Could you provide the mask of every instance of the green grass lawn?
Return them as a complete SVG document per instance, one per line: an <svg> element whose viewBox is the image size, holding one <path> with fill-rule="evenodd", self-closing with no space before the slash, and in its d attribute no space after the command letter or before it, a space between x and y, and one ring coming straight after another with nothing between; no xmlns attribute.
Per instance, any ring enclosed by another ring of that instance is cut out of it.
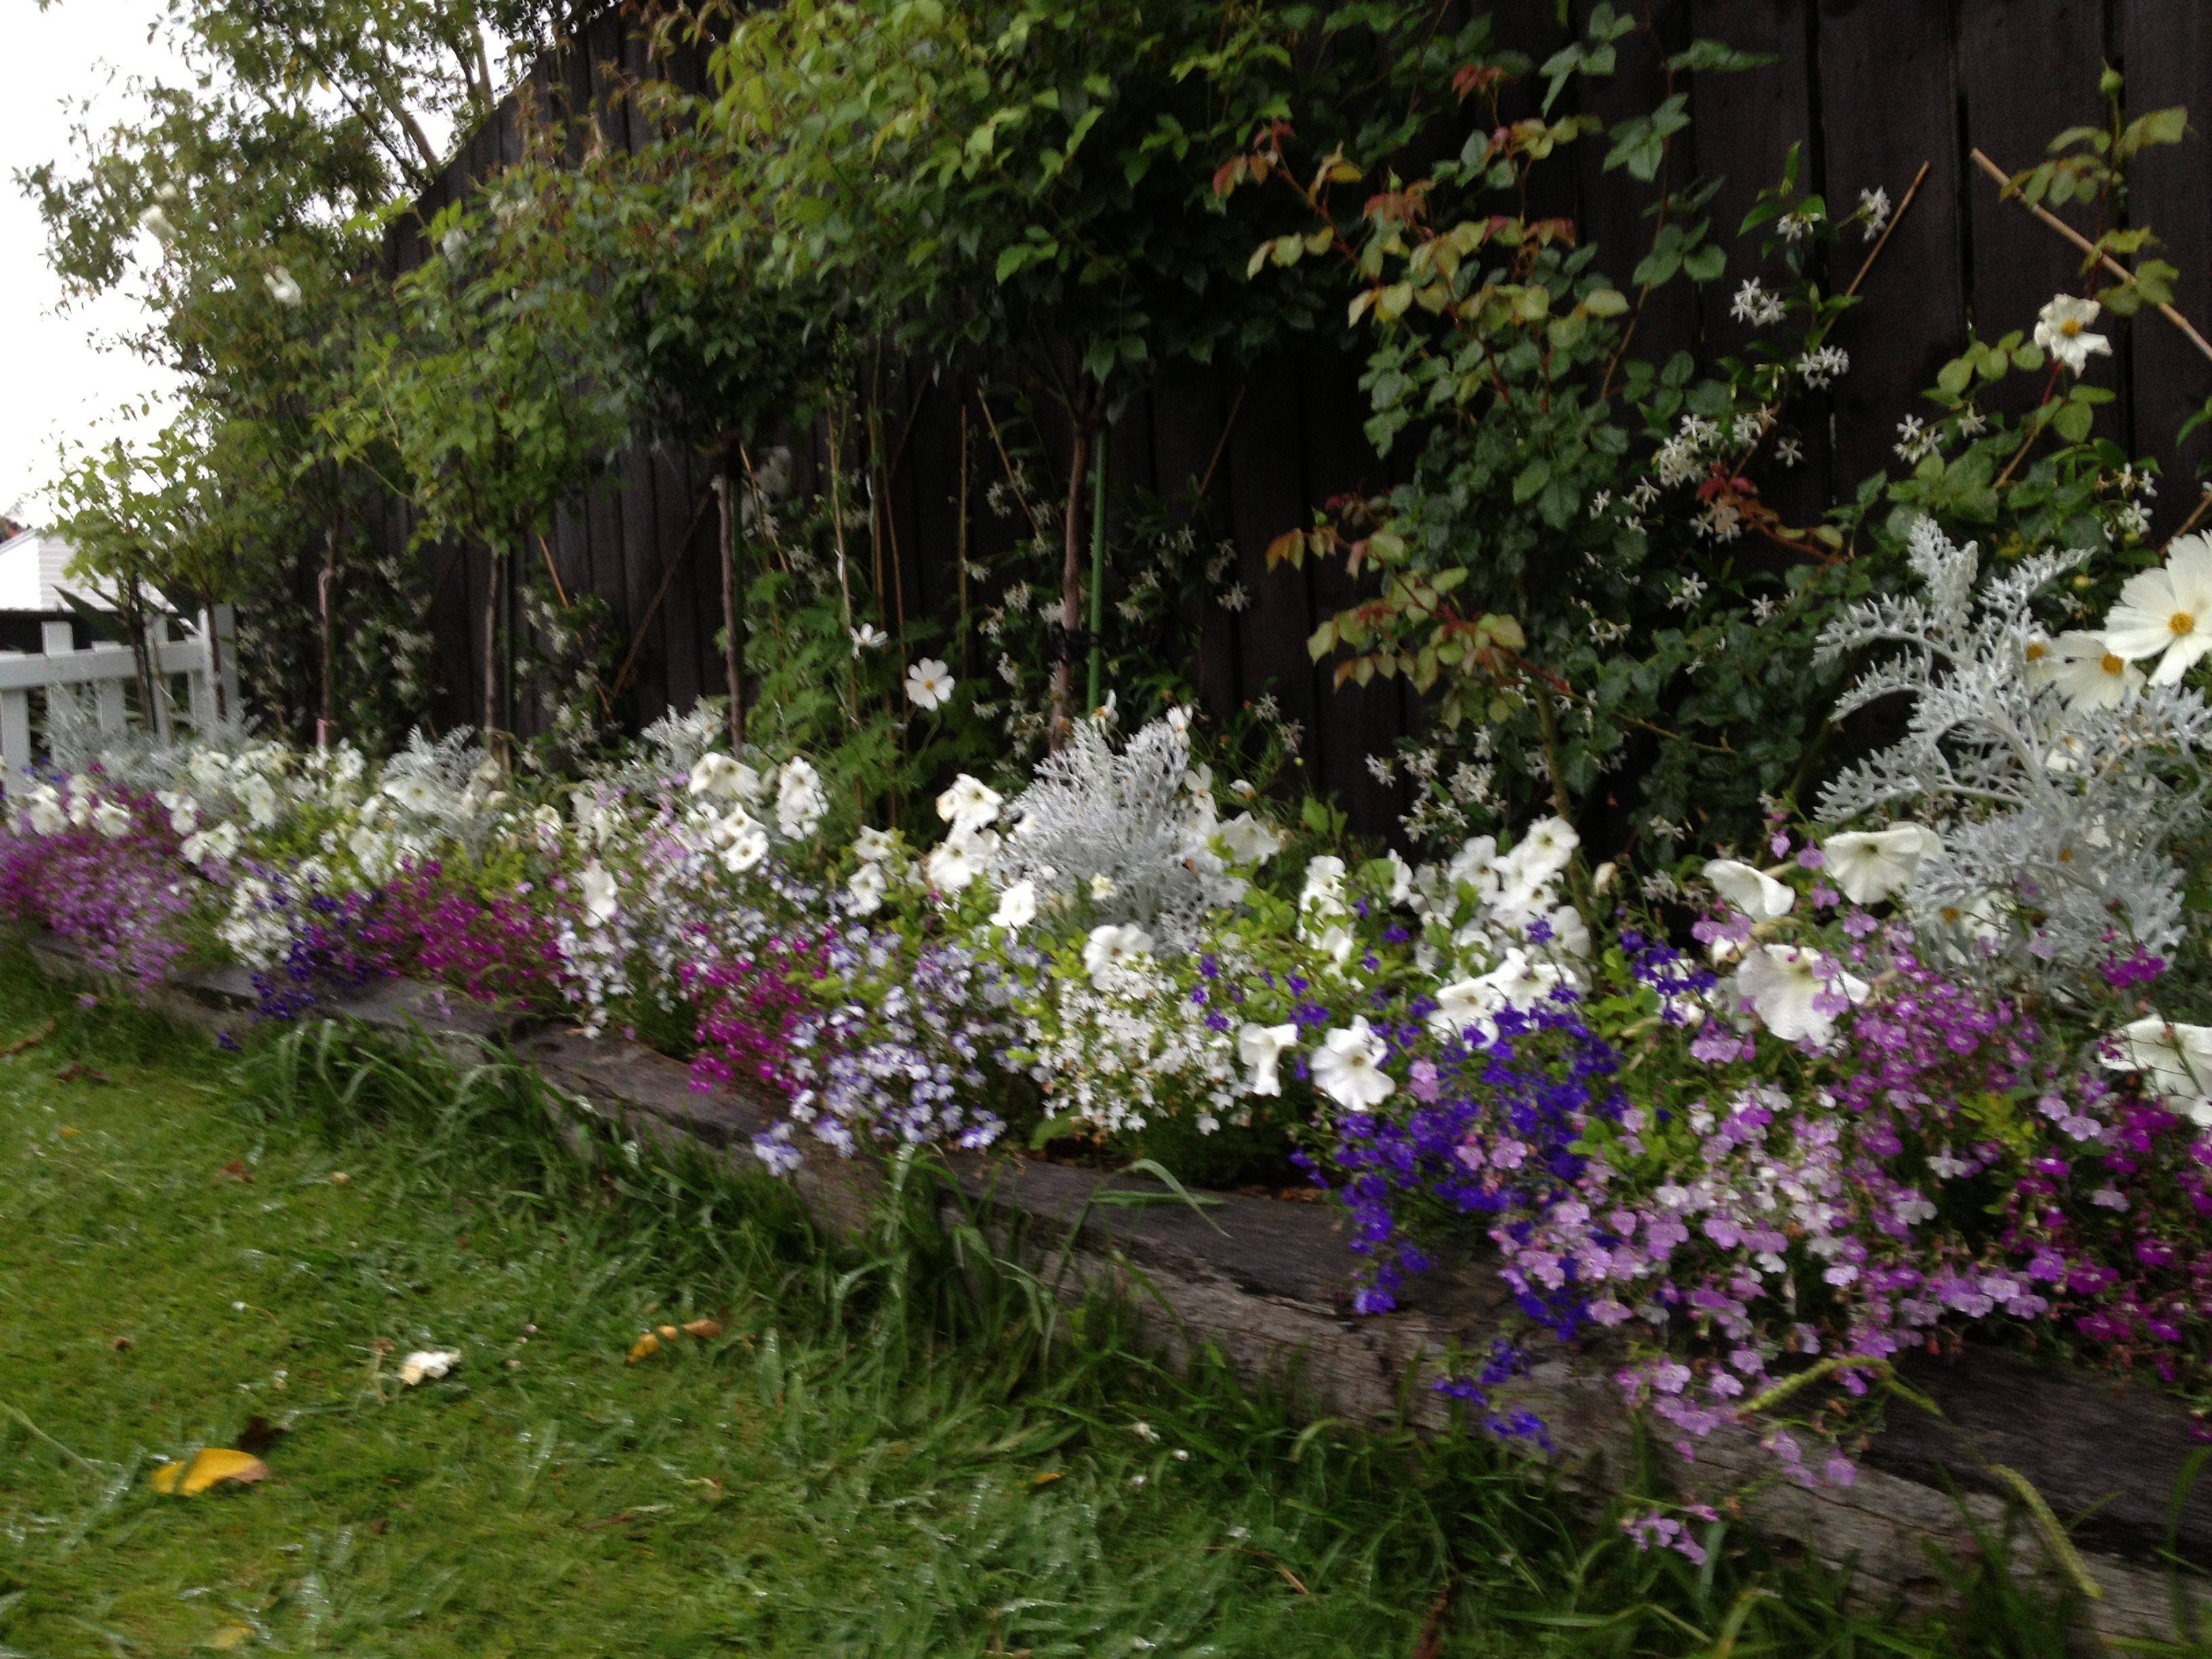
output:
<svg viewBox="0 0 2212 1659"><path fill-rule="evenodd" d="M368 1059L324 1038L237 1060L125 1010L85 1009L0 957L0 1046L52 1029L0 1066L0 1651L39 1656L249 1652L399 1656L1413 1655L2045 1653L2063 1650L2062 1626L2028 1603L1993 1593L1948 1631L1838 1613L1832 1581L1764 1561L1738 1533L1719 1534L1711 1568L1630 1549L1615 1526L1544 1493L1477 1442L1425 1449L1405 1437L1304 1430L1286 1409L1206 1375L1177 1379L1133 1355L1110 1308L1046 1319L1014 1276L960 1271L940 1240L889 1224L877 1249L824 1253L768 1184L680 1166L604 1137L592 1159L574 1156L514 1073ZM247 1444L271 1476L185 1500L151 1491L154 1468L199 1446ZM708 1316L725 1328L630 1364L627 1351L648 1327ZM462 1349L452 1375L409 1389L395 1375L410 1349Z"/></svg>

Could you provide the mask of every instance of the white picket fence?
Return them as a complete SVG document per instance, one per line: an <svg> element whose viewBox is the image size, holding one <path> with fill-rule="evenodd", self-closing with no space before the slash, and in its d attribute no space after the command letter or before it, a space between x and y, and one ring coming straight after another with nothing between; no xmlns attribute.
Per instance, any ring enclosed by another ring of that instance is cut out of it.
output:
<svg viewBox="0 0 2212 1659"><path fill-rule="evenodd" d="M48 699L88 696L102 732L122 732L132 719L125 689L137 679L136 653L127 645L97 643L84 651L73 648L71 623L63 620L43 624L43 650L36 653L0 650L0 788L15 785L38 758L33 744L33 693L44 692ZM173 738L180 721L198 731L212 726L221 709L234 719L239 712L234 611L226 605L200 613L200 627L172 637L179 625L163 618L153 624L151 647L157 689L153 715L156 731L166 740ZM185 681L184 708L173 708L174 681ZM216 638L220 672L210 672L210 631Z"/></svg>

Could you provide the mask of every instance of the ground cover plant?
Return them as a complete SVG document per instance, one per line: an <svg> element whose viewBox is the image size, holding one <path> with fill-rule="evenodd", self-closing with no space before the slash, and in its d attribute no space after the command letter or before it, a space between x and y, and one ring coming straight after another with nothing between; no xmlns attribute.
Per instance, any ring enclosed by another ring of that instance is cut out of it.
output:
<svg viewBox="0 0 2212 1659"><path fill-rule="evenodd" d="M1729 1522L1686 1518L1700 1561L1639 1549L1624 1528L1650 1516L1586 1513L1480 1443L1351 1434L1234 1388L1206 1365L1181 1378L1149 1362L1109 1305L1062 1311L908 1211L842 1251L809 1237L781 1191L598 1136L584 1155L555 1133L524 1074L492 1059L471 1068L368 1048L319 1027L227 1056L119 1006L84 1007L13 957L0 1017L0 1328L14 1362L0 1394L2 1644L20 1653L685 1654L1505 1654L2045 1655L2063 1650L2064 1615L1988 1578L1945 1623L1902 1623L1839 1608L1840 1583L1775 1559ZM269 1476L184 1498L155 1491L154 1471L206 1445L251 1449ZM441 1374L405 1380L417 1351L451 1355Z"/></svg>

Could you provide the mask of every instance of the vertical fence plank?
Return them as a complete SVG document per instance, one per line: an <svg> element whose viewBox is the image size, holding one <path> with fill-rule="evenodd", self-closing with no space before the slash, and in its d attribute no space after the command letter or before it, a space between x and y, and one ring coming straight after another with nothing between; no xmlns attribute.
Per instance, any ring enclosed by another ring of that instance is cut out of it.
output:
<svg viewBox="0 0 2212 1659"><path fill-rule="evenodd" d="M9 690L0 692L0 791L12 792L20 787L24 772L34 763L31 738L29 694L25 690Z"/></svg>
<svg viewBox="0 0 2212 1659"><path fill-rule="evenodd" d="M1965 341L1966 304L1964 277L1966 230L1957 121L1957 48L1949 8L1932 4L1899 6L1858 0L1821 0L1815 28L1826 184L1830 205L1839 214L1853 210L1862 190L1881 188L1896 208L1923 161L1930 167L1918 198L1892 233L1852 311L1832 337L1850 355L1852 368L1833 391L1835 481L1844 493L1890 462L1898 422L1923 406L1919 394ZM1834 274L1838 289L1849 283L1870 243L1847 236L1849 258Z"/></svg>
<svg viewBox="0 0 2212 1659"><path fill-rule="evenodd" d="M2103 0L1967 0L1964 11L1963 70L1967 146L1983 149L2000 167L2016 173L2044 157L2051 138L2067 125L2100 120L2097 82L2105 52ZM2033 328L2038 310L2055 295L2080 289L2079 254L2014 201L2001 200L1996 183L1976 169L1961 176L1969 207L1972 309L1975 330L1984 340ZM2042 394L2042 377L2014 376L2002 387L2006 407L2031 407ZM2089 378L2109 386L2117 378L2110 362L2093 366Z"/></svg>
<svg viewBox="0 0 2212 1659"><path fill-rule="evenodd" d="M1231 441L1231 524L1238 549L1238 574L1251 599L1242 617L1242 697L1248 704L1272 696L1284 718L1298 725L1310 765L1319 712L1305 643L1314 624L1305 574L1289 566L1267 568L1265 550L1277 536L1309 520L1309 497L1301 475L1303 405L1295 367L1289 361L1272 360L1253 368L1243 411Z"/></svg>
<svg viewBox="0 0 2212 1659"><path fill-rule="evenodd" d="M2212 366L2162 317L2146 312L2128 326L2127 347L2133 378L2136 452L2167 464L2153 520L2160 533L2170 533L2191 512L2200 496L2195 474L2212 462L2212 434L2200 430L2176 452L2178 429L2212 394ZM2150 227L2164 246L2151 252L2178 268L2174 306L2203 331L2212 327L2212 220L2205 206L2212 198L2212 141L2195 129L2183 145L2146 152L2131 181L2131 222ZM2205 94L2212 86L2212 9L2198 0L2116 0L2127 112L2133 118L2162 107L2191 105L2192 125L2212 123Z"/></svg>

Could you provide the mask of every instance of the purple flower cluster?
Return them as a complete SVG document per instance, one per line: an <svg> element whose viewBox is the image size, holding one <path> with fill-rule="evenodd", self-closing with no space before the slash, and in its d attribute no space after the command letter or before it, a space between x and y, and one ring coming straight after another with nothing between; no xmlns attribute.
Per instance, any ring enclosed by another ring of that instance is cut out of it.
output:
<svg viewBox="0 0 2212 1659"><path fill-rule="evenodd" d="M89 965L149 987L158 983L186 951L182 926L193 908L188 884L197 880L179 857L179 842L159 805L138 792L109 787L104 798L129 810L128 825L112 835L89 823L65 822L45 836L24 823L0 829L0 914L48 929L81 946Z"/></svg>

